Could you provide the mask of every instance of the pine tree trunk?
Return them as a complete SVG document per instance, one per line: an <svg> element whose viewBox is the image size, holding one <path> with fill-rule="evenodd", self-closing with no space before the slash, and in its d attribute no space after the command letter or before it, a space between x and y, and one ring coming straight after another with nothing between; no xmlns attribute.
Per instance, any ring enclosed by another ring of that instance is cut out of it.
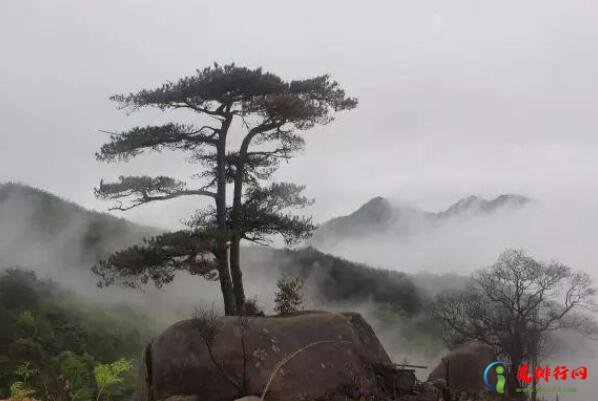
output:
<svg viewBox="0 0 598 401"><path fill-rule="evenodd" d="M234 288L236 304L238 310L241 314L245 307L246 300L242 277L242 272L240 264L240 243L242 235L242 210L243 178L244 178L249 145L256 133L251 132L245 137L241 145L236 166L234 181L233 198L233 206L231 214L231 223L232 235L230 260L232 277Z"/></svg>
<svg viewBox="0 0 598 401"><path fill-rule="evenodd" d="M224 120L222 126L217 147L217 187L216 204L217 220L218 236L215 254L217 259L219 276L224 303L225 315L236 315L237 311L228 260L227 247L226 196L226 135L232 120L232 115Z"/></svg>
<svg viewBox="0 0 598 401"><path fill-rule="evenodd" d="M237 309L241 314L245 307L246 298L245 297L240 260L241 222L241 212L242 200L243 180L245 164L245 156L241 154L236 169L236 173L234 181L233 202L233 207L231 215L231 223L232 235L230 255L230 265Z"/></svg>
<svg viewBox="0 0 598 401"><path fill-rule="evenodd" d="M230 276L227 251L225 246L224 250L221 248L215 251L218 267L219 278L221 287L221 291L223 295L224 308L226 316L233 316L237 314L237 311L231 278Z"/></svg>
<svg viewBox="0 0 598 401"><path fill-rule="evenodd" d="M231 242L230 257L230 265L237 312L242 314L244 311L246 299L244 289L242 275L242 271L240 265L240 239L237 235L233 234L233 238Z"/></svg>

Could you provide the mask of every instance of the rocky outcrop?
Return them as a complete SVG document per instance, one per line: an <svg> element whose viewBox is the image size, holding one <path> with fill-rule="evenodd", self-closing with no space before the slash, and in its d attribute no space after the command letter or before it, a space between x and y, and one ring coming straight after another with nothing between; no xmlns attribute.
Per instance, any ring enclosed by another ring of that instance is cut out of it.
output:
<svg viewBox="0 0 598 401"><path fill-rule="evenodd" d="M218 318L213 335L213 343L208 347L201 332L204 327L201 319L186 320L173 325L149 344L144 355L145 360L140 374L136 401L163 400L173 396L195 395L202 401L232 400L242 395L260 395L269 383L267 400L278 400L315 399L345 392L368 394L377 392L375 364L390 365L390 359L373 331L364 319L358 314L307 313L286 317L250 317L243 319L232 317Z"/></svg>
<svg viewBox="0 0 598 401"><path fill-rule="evenodd" d="M433 383L440 383L444 386L446 386L453 392L462 392L470 394L478 394L487 391L483 377L484 370L489 364L497 360L494 350L488 345L477 342L469 342L453 350L447 354L430 374L428 378L428 382ZM492 382L496 383L496 376L493 371L488 379Z"/></svg>

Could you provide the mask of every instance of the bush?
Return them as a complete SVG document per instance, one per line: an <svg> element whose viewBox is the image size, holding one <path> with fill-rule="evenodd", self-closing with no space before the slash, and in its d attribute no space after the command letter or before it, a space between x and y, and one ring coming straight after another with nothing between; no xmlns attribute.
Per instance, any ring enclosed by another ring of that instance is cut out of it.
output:
<svg viewBox="0 0 598 401"><path fill-rule="evenodd" d="M36 392L26 387L25 383L18 381L13 383L10 387L10 397L11 401L21 401L28 398Z"/></svg>
<svg viewBox="0 0 598 401"><path fill-rule="evenodd" d="M98 390L97 397L96 399L99 401L103 394L105 399L110 400L111 398L111 392L119 390L118 386L123 384L125 380L125 375L133 368L132 361L122 358L112 363L96 365L94 369L94 375Z"/></svg>
<svg viewBox="0 0 598 401"><path fill-rule="evenodd" d="M283 315L297 312L303 303L303 296L302 292L303 286L303 280L298 277L291 277L287 276L278 280L277 283L278 290L275 295L275 310Z"/></svg>
<svg viewBox="0 0 598 401"><path fill-rule="evenodd" d="M245 306L245 310L244 312L246 316L265 316L265 314L262 309L261 309L257 303L257 299L255 298L251 298L246 301Z"/></svg>

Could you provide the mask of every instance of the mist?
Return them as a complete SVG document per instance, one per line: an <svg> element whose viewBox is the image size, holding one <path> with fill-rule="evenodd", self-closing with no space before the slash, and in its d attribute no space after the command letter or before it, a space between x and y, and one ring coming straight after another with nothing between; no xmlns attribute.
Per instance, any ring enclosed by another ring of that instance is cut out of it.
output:
<svg viewBox="0 0 598 401"><path fill-rule="evenodd" d="M381 1L375 8L359 2L305 2L291 5L262 1L232 6L201 1L168 2L106 1L92 5L72 0L62 0L60 8L43 1L4 1L0 15L0 40L4 53L1 106L0 180L18 180L65 196L86 207L104 211L109 206L94 198L92 189L102 177L109 181L123 174L167 174L187 179L195 172L175 157L143 157L130 163L100 164L92 156L107 138L97 130L117 131L138 125L166 122L179 117L154 111L125 114L107 99L113 94L154 87L189 74L216 61L264 68L290 80L328 73L361 102L356 110L339 116L334 124L308 132L306 152L282 167L275 178L307 185L307 194L317 202L308 212L319 222L346 213L373 196L401 199L433 211L467 194L520 193L543 200L566 193L595 199L596 160L598 120L594 114L598 91L595 79L598 7L593 1L512 1L472 3L468 1ZM173 229L194 210L193 202L178 202L174 208L161 204L128 212L126 217L147 225ZM218 15L228 15L226 29L221 29ZM33 104L31 99L53 99Z"/></svg>
<svg viewBox="0 0 598 401"><path fill-rule="evenodd" d="M16 180L55 193L91 210L107 212L109 205L94 197L93 189L102 178L111 181L121 175L169 175L186 180L191 178L198 168L170 153L140 156L129 163L100 164L93 155L108 137L99 130L120 131L133 126L169 122L183 117L149 110L126 115L107 99L112 95L158 86L216 62L264 68L290 80L327 73L360 101L356 110L340 115L333 124L306 132L306 150L277 171L273 179L306 185L306 195L317 201L303 211L318 223L349 214L372 197L383 196L397 207L439 212L459 199L474 194L489 198L505 193L519 193L534 200L524 207L482 215L454 217L432 227L414 219L408 231L392 229L315 245L324 252L376 267L410 273L419 289L430 296L459 285L461 277L493 263L505 248L521 248L540 261L558 261L587 272L598 282L598 255L594 249L598 232L598 145L596 109L598 102L598 3L585 0L571 2L552 0L477 2L463 0L381 1L374 6L363 2L338 1L289 3L261 1L234 4L184 0L173 2L110 0L100 2L3 0L0 9L0 41L3 57L0 66L0 182ZM143 308L166 324L190 315L197 304L221 306L218 283L182 274L163 290L149 286L142 291L118 288L99 289L89 267L108 252L137 242L149 233L182 228L181 221L206 203L194 199L155 204L111 216L129 219L140 226L113 223L123 232L99 239L93 237L94 223L83 213L48 223L61 229L44 231L33 223L41 212L37 204L10 197L0 203L0 268L17 265L52 279L95 302L105 304L129 303ZM371 303L331 305L323 303L314 289L322 277L307 277L306 309L358 310L369 319L394 358L426 362L432 357L407 351L400 332L408 327L383 327ZM247 292L267 312L272 312L276 280L283 274L276 267L286 261L244 250L244 267ZM577 355L569 348L558 357L589 358L596 344L588 340ZM573 335L562 344L582 344ZM99 253L87 254L90 239Z"/></svg>
<svg viewBox="0 0 598 401"><path fill-rule="evenodd" d="M541 200L534 200L520 208L506 208L487 215L467 215L451 218L434 227L412 219L409 232L402 231L398 235L391 227L386 233L376 233L347 241L342 239L325 251L372 266L408 272L419 291L429 298L445 290L462 288L470 271L492 264L499 253L507 247L525 247L534 257L545 260L555 259L593 273L593 255L589 252L594 219L591 213L581 213L591 208L563 208L562 204L551 204ZM97 279L90 271L95 255L85 255L83 239L87 237L92 223L87 214L73 215L49 235L39 227L40 202L17 191L0 201L0 260L2 267L16 265L36 271L39 276L57 281L64 287L95 303L108 306L131 305L153 317L157 329L163 329L177 320L191 317L196 307L202 306L221 311L221 296L218 283L184 273L179 274L174 282L161 289L154 288L151 284L138 290L115 287L100 289L95 284ZM326 278L326 273L316 267L305 279L304 310L355 311L361 313L372 326L394 361L429 366L416 374L423 381L447 350L442 343L418 345L418 321L426 317L418 315L389 323L385 319L379 306L368 300L344 303L325 301L319 292L318 287ZM274 313L274 297L277 280L290 272L299 271L292 258L256 246L242 249L247 296L268 314ZM595 340L581 338L575 333L559 336L558 351L547 363L586 364L591 369L598 365ZM154 228L134 226L113 238L107 238L107 247L114 249L140 241L143 236L160 230ZM589 383L581 383L578 393L560 399L581 400L593 391Z"/></svg>
<svg viewBox="0 0 598 401"><path fill-rule="evenodd" d="M459 289L459 283L465 285L468 275L474 271L491 265L506 248L520 248L536 259L545 262L558 261L590 274L594 281L598 281L598 256L593 250L598 231L598 212L593 206L596 200L569 193L541 199L535 199L520 207L507 207L490 213L457 215L434 225L421 219L419 214L408 213L416 209L416 205L394 200L393 207L403 212L403 219L399 219L394 226L387 227L381 232L362 233L356 237L330 237L318 247L323 251L352 260L394 270L412 273L418 282L433 295L446 290ZM557 365L566 365L572 368L586 365L591 372L598 368L598 338L581 336L577 333L556 333L552 356L542 361L553 368ZM387 348L397 360L404 357L411 361L415 360L432 367L436 366L444 350L433 357L421 352L413 354L406 352L405 342L400 339L401 327L376 326L376 316L364 305L354 306L373 322L377 332ZM559 394L559 400L590 400L597 387L593 382L568 383L577 387L577 394ZM439 279L439 274L457 274L460 278L451 286L445 281L440 289L434 288L433 281ZM451 204L447 204L428 212L441 212ZM586 310L595 320L598 316L597 310ZM545 394L546 399L553 400L555 395ZM419 274L424 280L417 280ZM425 375L429 371L417 373ZM432 273L429 277L423 272Z"/></svg>
<svg viewBox="0 0 598 401"><path fill-rule="evenodd" d="M506 208L488 214L456 216L434 226L422 222L412 221L409 232L394 233L393 227L384 232L376 232L356 238L331 239L332 244L320 246L323 251L357 261L381 267L414 273L422 272L467 274L492 264L503 250L510 248L522 248L536 259L546 261L556 260L598 277L598 255L591 249L598 232L598 214L591 199L571 199L567 202L560 199L537 199L519 208Z"/></svg>

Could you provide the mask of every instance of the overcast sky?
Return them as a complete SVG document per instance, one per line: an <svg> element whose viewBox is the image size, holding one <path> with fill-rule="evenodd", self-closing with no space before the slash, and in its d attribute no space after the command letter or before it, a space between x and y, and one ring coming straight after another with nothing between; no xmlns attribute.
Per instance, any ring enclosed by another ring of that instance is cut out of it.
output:
<svg viewBox="0 0 598 401"><path fill-rule="evenodd" d="M92 155L107 138L97 130L120 130L135 125L169 120L173 117L147 111L129 116L115 108L108 98L112 94L153 87L215 62L261 67L290 80L328 73L361 101L358 109L339 115L334 124L308 132L306 151L281 169L277 178L303 183L317 202L310 210L317 222L350 211L376 195L408 201L427 209L441 209L458 198L473 193L489 197L506 192L516 192L540 199L559 197L571 202L597 200L598 151L598 3L594 1L464 1L272 1L231 2L123 0L81 1L1 0L0 9L0 181L16 180L45 189L89 207L105 211L109 204L94 199L93 188L101 178L113 179L122 174L174 174L187 179L194 171L176 155L144 157L130 164L99 164ZM149 224L173 227L193 207L189 201L147 207L127 213L127 217Z"/></svg>

